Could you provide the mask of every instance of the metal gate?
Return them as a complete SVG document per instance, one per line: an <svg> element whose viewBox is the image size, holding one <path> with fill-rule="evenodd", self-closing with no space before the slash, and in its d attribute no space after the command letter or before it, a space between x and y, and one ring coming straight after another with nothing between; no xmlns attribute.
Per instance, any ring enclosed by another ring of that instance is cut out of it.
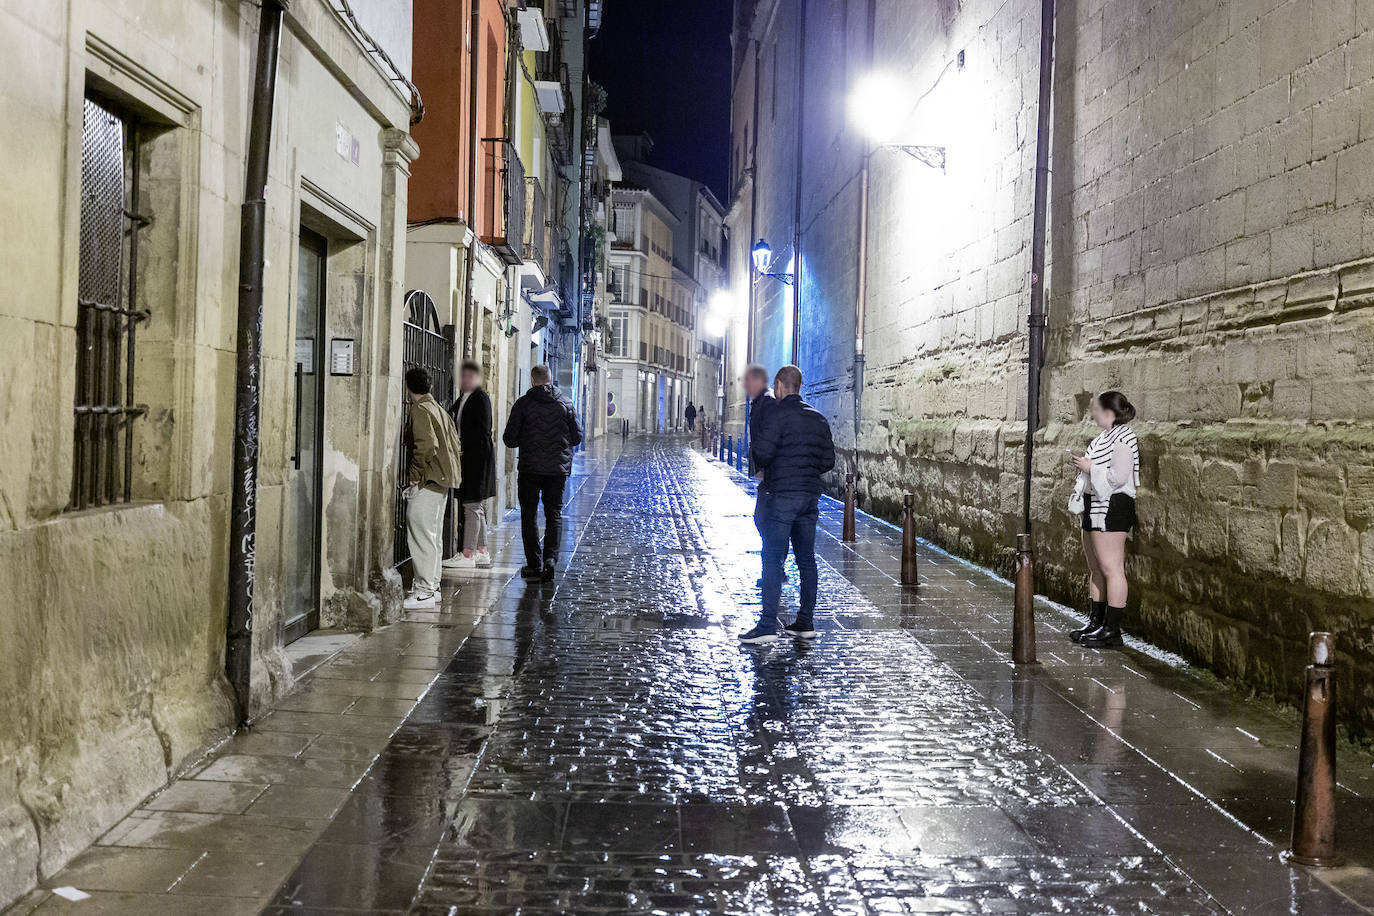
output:
<svg viewBox="0 0 1374 916"><path fill-rule="evenodd" d="M441 325L434 302L423 290L412 290L406 293L404 303L402 373L416 367L428 370L432 383L431 394L446 411L456 397L454 379L456 346L456 328L452 325ZM406 501L398 497L396 504L394 548L395 567L399 568L410 560L406 531ZM408 421L402 423L396 470L398 486L402 490L408 485L407 472L412 446ZM445 507L443 534L443 556L451 556L454 550L452 498ZM408 416L410 404L404 383L401 392L403 418Z"/></svg>

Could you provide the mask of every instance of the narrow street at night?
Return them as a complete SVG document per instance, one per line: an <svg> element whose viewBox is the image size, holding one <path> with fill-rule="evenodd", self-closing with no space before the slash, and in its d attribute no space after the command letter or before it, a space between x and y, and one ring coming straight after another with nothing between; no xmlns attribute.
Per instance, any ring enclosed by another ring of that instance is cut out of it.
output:
<svg viewBox="0 0 1374 916"><path fill-rule="evenodd" d="M493 574L446 579L441 606L364 637L312 636L298 664L314 666L299 691L122 822L46 884L78 887L93 897L77 904L39 890L14 913L826 913L1343 914L1369 911L1279 859L1290 821L1296 725L1147 652L1101 653L1074 647L1062 634L1074 619L1040 605L1041 665L1018 669L1009 663L1010 588L981 570L921 545L919 587L898 584L900 537L888 525L860 516L857 543L841 543L838 505L823 506L818 639L740 647L734 638L757 614L758 540L745 478L680 440L609 440L580 458L569 488L564 570L552 584L513 579L514 524L504 525ZM1352 825L1370 813L1374 773L1363 756L1341 761L1345 852L1368 865L1374 842ZM1367 904L1373 882L1363 866L1323 874Z"/></svg>

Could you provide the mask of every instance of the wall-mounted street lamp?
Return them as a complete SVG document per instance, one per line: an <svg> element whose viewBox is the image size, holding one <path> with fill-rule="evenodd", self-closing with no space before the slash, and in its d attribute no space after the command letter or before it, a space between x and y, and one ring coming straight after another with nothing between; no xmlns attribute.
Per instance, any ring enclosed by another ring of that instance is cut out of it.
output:
<svg viewBox="0 0 1374 916"><path fill-rule="evenodd" d="M780 281L787 285L792 285L795 279L792 272L774 272L769 270L772 262L772 249L762 237L752 247L751 255L755 271L759 276L768 277Z"/></svg>

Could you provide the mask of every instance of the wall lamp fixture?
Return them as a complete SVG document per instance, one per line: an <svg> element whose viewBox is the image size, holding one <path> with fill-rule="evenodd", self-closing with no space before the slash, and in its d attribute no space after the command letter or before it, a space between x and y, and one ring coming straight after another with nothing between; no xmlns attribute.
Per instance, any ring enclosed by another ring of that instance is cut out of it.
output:
<svg viewBox="0 0 1374 916"><path fill-rule="evenodd" d="M760 238L752 248L751 255L754 267L758 275L771 278L782 282L787 285L793 285L795 277L791 272L774 272L769 270L772 262L772 249L763 238Z"/></svg>

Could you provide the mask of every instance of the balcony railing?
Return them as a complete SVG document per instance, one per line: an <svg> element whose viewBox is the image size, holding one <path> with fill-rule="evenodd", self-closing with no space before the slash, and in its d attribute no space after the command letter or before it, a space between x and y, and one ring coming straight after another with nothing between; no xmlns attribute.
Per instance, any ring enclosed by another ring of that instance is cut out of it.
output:
<svg viewBox="0 0 1374 916"><path fill-rule="evenodd" d="M526 211L526 184L523 166L512 144L503 138L489 138L482 141L483 160L484 208L481 240L495 251L506 264L518 264L522 259L525 234L524 230Z"/></svg>
<svg viewBox="0 0 1374 916"><path fill-rule="evenodd" d="M548 203L542 184L536 177L526 178L524 254L524 260L538 265L547 277L549 271L550 233L547 211Z"/></svg>

